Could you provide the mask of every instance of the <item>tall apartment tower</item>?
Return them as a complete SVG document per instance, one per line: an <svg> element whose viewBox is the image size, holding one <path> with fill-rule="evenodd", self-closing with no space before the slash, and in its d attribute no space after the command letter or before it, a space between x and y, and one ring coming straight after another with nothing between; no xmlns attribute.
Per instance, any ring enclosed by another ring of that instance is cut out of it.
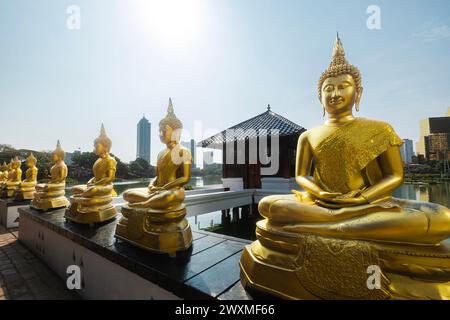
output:
<svg viewBox="0 0 450 320"><path fill-rule="evenodd" d="M190 150L192 157L192 168L196 168L197 167L196 164L197 164L196 159L196 143L194 139L190 139L192 140L184 142L182 140L181 145Z"/></svg>
<svg viewBox="0 0 450 320"><path fill-rule="evenodd" d="M138 122L137 127L137 150L136 157L144 159L150 163L151 147L151 123L144 117Z"/></svg>
<svg viewBox="0 0 450 320"><path fill-rule="evenodd" d="M404 143L401 147L400 150L402 158L405 164L409 164L412 163L412 159L414 155L413 146L413 141L409 139L403 139Z"/></svg>

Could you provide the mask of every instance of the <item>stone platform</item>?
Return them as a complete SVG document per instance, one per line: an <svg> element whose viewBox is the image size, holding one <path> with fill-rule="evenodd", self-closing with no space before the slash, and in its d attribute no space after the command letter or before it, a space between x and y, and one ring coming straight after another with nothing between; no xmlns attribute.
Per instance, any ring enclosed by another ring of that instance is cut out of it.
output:
<svg viewBox="0 0 450 320"><path fill-rule="evenodd" d="M193 245L189 252L180 255L176 258L148 252L116 239L114 236L117 220L92 228L68 222L64 219L64 209L46 213L41 213L29 208L20 208L20 219L19 240L60 276L64 284L68 276L67 267L74 264L80 267L82 288L77 292L82 298L91 299L213 299L234 300L251 299L251 296L242 288L239 277L239 262L243 248L249 241L203 232L193 232Z"/></svg>
<svg viewBox="0 0 450 320"><path fill-rule="evenodd" d="M14 228L18 227L19 223L19 215L18 208L23 207L29 206L31 200L17 200L6 198L8 199L0 199L0 223L7 228Z"/></svg>

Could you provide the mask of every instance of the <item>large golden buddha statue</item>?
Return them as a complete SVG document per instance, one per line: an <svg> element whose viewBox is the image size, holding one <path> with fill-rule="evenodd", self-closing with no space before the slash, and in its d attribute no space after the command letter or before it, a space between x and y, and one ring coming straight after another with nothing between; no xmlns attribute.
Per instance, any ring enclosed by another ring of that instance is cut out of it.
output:
<svg viewBox="0 0 450 320"><path fill-rule="evenodd" d="M38 210L47 211L53 209L64 208L68 206L69 202L65 196L66 176L67 178L68 170L64 161L65 153L61 146L60 142L58 139L56 148L52 154L52 159L54 163L50 171L50 181L45 184L38 184L36 187L36 193L31 205L31 207Z"/></svg>
<svg viewBox="0 0 450 320"><path fill-rule="evenodd" d="M190 226L185 217L186 211L183 201L185 197L184 185L189 182L192 162L192 157L188 149L182 147L179 143L182 126L181 121L175 116L171 99L169 102L168 111L165 118L159 122L159 135L162 142L168 147L158 154L156 171L157 175L147 188L130 189L125 192L123 198L129 203L122 208L123 216L116 228L116 237L148 250L163 253L167 253L172 256L178 251L188 250L192 243L192 234Z"/></svg>
<svg viewBox="0 0 450 320"><path fill-rule="evenodd" d="M94 177L90 179L86 185L77 185L72 188L72 195L70 198L70 205L65 214L65 218L76 223L94 225L92 224L108 221L114 219L117 214L115 207L112 204L112 199L116 194L113 188L113 182L115 178L116 170L116 160L109 153L112 145L112 141L106 134L105 128L102 123L100 135L94 142L95 152L99 157L93 165L93 171Z"/></svg>
<svg viewBox="0 0 450 320"><path fill-rule="evenodd" d="M333 52L332 63L320 78L318 88L319 98L329 119L322 125L300 135L297 148L296 181L305 192L294 191L291 195L265 197L259 204L259 212L266 219L257 223L256 233L258 240L244 250L241 260L241 280L245 286L284 298L297 299L450 299L450 209L436 204L396 199L390 194L403 184L403 163L399 151L402 141L388 123L353 116L353 106L358 112L363 89L359 70L347 62L341 41L338 36ZM380 269L379 286L375 288L368 286L370 272Z"/></svg>
<svg viewBox="0 0 450 320"><path fill-rule="evenodd" d="M4 198L10 198L14 196L15 189L19 185L22 180L22 171L20 167L21 163L20 159L16 156L15 158L11 159L9 166L8 173L8 177L6 181L2 184L1 197Z"/></svg>
<svg viewBox="0 0 450 320"><path fill-rule="evenodd" d="M25 179L19 183L14 192L14 198L17 200L33 200L36 191L35 189L37 182L38 169L36 166L37 160L33 153L30 153L25 162L26 162L27 169L25 173Z"/></svg>

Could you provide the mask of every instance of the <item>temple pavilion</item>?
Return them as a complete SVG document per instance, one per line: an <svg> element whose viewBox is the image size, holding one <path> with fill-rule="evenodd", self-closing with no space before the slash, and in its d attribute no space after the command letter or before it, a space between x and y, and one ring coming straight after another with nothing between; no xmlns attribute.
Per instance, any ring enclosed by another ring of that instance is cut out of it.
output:
<svg viewBox="0 0 450 320"><path fill-rule="evenodd" d="M222 151L223 159L223 186L232 189L251 189L255 188L272 189L288 189L294 187L296 149L298 138L306 129L299 125L272 111L268 104L267 111L252 118L231 127L198 143L201 148L210 148ZM273 148L271 134L278 131L279 150L272 153ZM266 176L264 172L274 170L262 170L266 168L274 168L273 161L278 161L278 170ZM272 161L267 165L267 159L260 159L260 148L264 148L262 156L267 155ZM248 148L253 142L257 147L257 151L253 148L251 155ZM227 153L232 151L232 153L228 160L234 157L234 162L227 161ZM259 144L262 137L267 138L267 143ZM230 131L236 134L230 135Z"/></svg>

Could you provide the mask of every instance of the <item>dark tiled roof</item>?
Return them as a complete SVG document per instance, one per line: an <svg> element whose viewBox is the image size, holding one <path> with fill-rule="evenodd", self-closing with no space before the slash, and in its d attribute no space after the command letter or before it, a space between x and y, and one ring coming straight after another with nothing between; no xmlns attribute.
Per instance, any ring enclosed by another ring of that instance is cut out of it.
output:
<svg viewBox="0 0 450 320"><path fill-rule="evenodd" d="M206 148L207 147L221 146L226 140L226 131L232 129L241 129L241 131L237 131L237 136L234 140L243 140L247 138L253 138L257 136L261 136L260 130L267 130L270 135L270 130L278 130L280 136L284 136L302 133L306 129L299 125L298 125L282 116L269 110L259 115L238 124L198 143L198 146ZM254 131L252 135L249 135L244 132L252 128Z"/></svg>

